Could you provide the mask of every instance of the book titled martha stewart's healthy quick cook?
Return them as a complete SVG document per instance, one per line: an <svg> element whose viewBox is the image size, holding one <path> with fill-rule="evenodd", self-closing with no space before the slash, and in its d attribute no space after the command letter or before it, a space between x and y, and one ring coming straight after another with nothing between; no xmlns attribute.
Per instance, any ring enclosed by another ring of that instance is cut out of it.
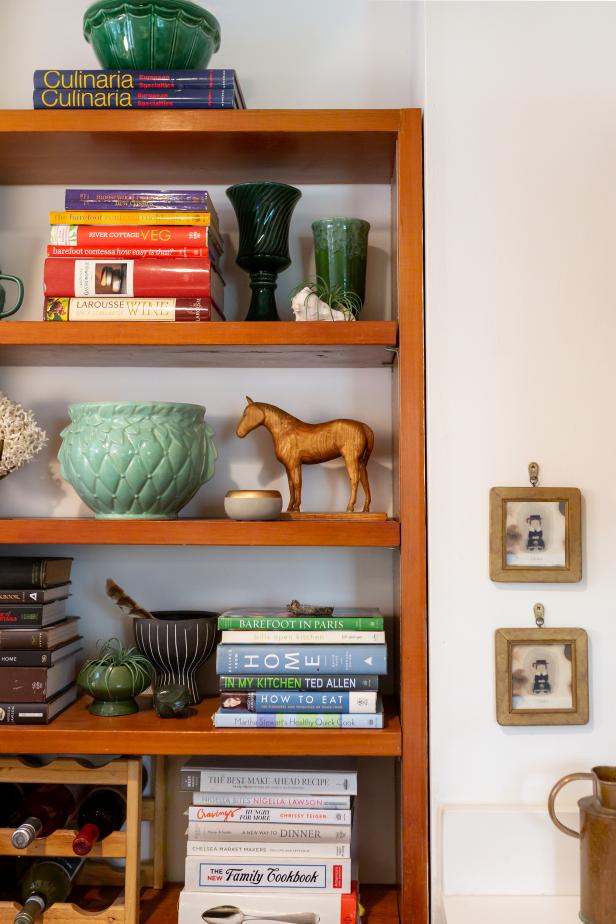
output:
<svg viewBox="0 0 616 924"><path fill-rule="evenodd" d="M275 674L288 673L301 675L308 674L387 674L387 645L301 645L296 646L284 645L217 645L216 667L218 674Z"/></svg>
<svg viewBox="0 0 616 924"><path fill-rule="evenodd" d="M217 307L211 299L193 298L141 299L135 297L117 298L109 296L93 297L57 297L46 297L44 307L44 320L49 321L131 321L200 322L225 320L222 310Z"/></svg>
<svg viewBox="0 0 616 924"><path fill-rule="evenodd" d="M193 757L182 766L180 774L180 789L184 791L195 791L252 794L259 793L293 795L357 795L357 772L354 761L349 760L325 761L318 758L313 759L311 769L306 769L306 758L286 758L283 763L278 759L263 759L257 767L245 767L245 758L228 758L224 759Z"/></svg>
<svg viewBox="0 0 616 924"><path fill-rule="evenodd" d="M219 710L213 716L213 723L215 728L293 728L316 729L380 729L384 727L384 718L381 711L372 714L342 713L275 713L223 712Z"/></svg>
<svg viewBox="0 0 616 924"><path fill-rule="evenodd" d="M224 283L210 260L188 259L87 260L58 257L47 257L44 266L44 290L46 296L120 296L153 298L176 297L192 297L211 298L216 305L222 305L224 300Z"/></svg>
<svg viewBox="0 0 616 924"><path fill-rule="evenodd" d="M33 93L33 108L57 110L70 109L91 109L95 110L114 109L234 109L243 108L235 88L223 89L196 88L186 89L107 90L57 89L35 89Z"/></svg>

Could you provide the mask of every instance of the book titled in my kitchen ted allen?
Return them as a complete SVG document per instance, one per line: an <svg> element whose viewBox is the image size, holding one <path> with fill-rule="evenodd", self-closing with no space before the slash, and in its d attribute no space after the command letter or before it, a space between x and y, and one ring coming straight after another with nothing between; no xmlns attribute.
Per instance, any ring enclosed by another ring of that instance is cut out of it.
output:
<svg viewBox="0 0 616 924"><path fill-rule="evenodd" d="M379 691L379 679L377 675L324 675L318 674L301 676L291 675L256 675L248 676L222 674L219 678L219 689L221 693L235 691L245 692L256 691L338 691L342 692Z"/></svg>

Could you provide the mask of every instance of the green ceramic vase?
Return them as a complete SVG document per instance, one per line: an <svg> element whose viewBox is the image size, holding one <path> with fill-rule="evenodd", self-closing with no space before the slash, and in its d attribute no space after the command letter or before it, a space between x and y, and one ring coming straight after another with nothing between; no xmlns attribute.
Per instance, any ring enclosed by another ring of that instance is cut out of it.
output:
<svg viewBox="0 0 616 924"><path fill-rule="evenodd" d="M257 183L242 183L230 187L225 191L236 213L240 234L239 247L236 263L250 274L252 297L246 321L279 321L274 292L277 285L277 275L291 264L288 240L292 213L301 196L301 191L292 186L271 182Z"/></svg>
<svg viewBox="0 0 616 924"><path fill-rule="evenodd" d="M210 58L220 48L220 27L215 17L200 6L187 0L98 0L85 11L83 22L84 37L91 43L102 68L109 69L145 69L162 70L207 68Z"/></svg>
<svg viewBox="0 0 616 924"><path fill-rule="evenodd" d="M132 714L138 711L138 706L135 697L140 695L150 684L150 678L141 675L122 665L105 666L87 665L78 673L77 684L80 688L93 697L93 701L88 708L92 714L100 716L120 716Z"/></svg>
<svg viewBox="0 0 616 924"><path fill-rule="evenodd" d="M72 423L61 432L62 443L59 453L61 474L75 489L82 500L101 518L174 519L202 485L212 477L217 454L211 429L204 419L205 407L197 405L160 402L104 402L75 404L68 407Z"/></svg>
<svg viewBox="0 0 616 924"><path fill-rule="evenodd" d="M315 249L316 276L324 282L326 290L338 292L345 295L355 294L362 306L365 298L365 288L368 235L371 224L363 219L343 217L325 218L312 223Z"/></svg>

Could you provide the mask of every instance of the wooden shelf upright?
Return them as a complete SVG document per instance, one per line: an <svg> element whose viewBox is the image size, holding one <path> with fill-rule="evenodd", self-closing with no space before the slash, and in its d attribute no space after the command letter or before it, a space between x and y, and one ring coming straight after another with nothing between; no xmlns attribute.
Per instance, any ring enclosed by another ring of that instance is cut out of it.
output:
<svg viewBox="0 0 616 924"><path fill-rule="evenodd" d="M8 185L212 185L273 178L294 184L381 184L391 189L394 256L392 262L393 320L346 324L244 323L204 324L76 324L11 321L0 322L0 366L217 366L390 368L394 430L394 518L365 524L294 523L239 524L214 520L119 524L92 520L0 520L0 541L14 555L21 545L176 545L271 546L314 546L394 548L397 633L396 665L397 694L383 731L363 732L305 732L299 737L286 730L242 730L239 736L221 729L198 735L199 723L209 721L207 703L195 718L193 739L203 753L332 754L386 756L399 760L399 913L402 924L429 924L428 742L427 737L427 600L424 393L422 112L409 110L137 111L0 111L0 183ZM84 721L78 704L55 723L35 730L40 752L73 754L76 731ZM135 716L135 730L160 754L184 754L181 723L170 721L155 729L148 718ZM0 734L0 753L15 753L14 734ZM387 893L387 916L391 911L391 893Z"/></svg>

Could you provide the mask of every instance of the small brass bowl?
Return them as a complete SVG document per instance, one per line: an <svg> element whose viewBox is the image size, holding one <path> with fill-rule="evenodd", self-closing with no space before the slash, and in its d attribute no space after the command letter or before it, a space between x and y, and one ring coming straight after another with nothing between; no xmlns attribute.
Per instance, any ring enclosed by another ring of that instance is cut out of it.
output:
<svg viewBox="0 0 616 924"><path fill-rule="evenodd" d="M279 491L273 490L232 490L227 493L224 500L225 512L229 518L242 521L260 521L277 519L282 510L282 497Z"/></svg>

